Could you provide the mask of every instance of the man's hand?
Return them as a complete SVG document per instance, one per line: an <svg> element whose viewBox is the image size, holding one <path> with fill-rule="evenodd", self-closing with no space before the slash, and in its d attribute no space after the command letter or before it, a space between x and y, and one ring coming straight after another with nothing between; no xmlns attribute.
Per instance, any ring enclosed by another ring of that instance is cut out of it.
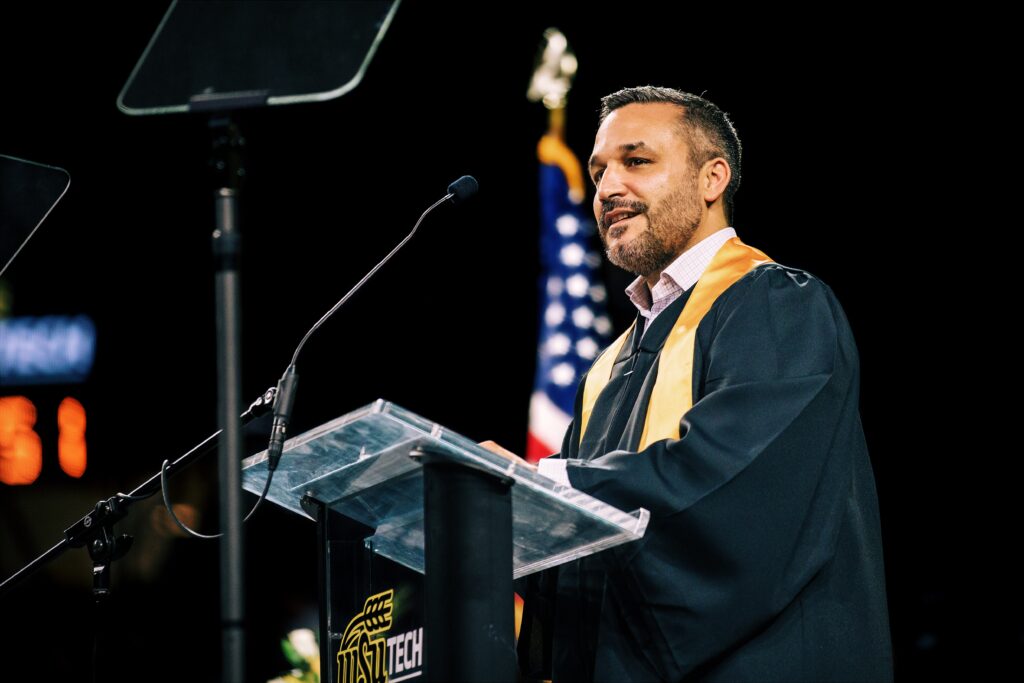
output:
<svg viewBox="0 0 1024 683"><path fill-rule="evenodd" d="M477 444L492 452L508 459L514 462L519 466L523 467L535 472L537 471L537 467L535 463L530 463L514 453L504 448L493 441L488 440Z"/></svg>

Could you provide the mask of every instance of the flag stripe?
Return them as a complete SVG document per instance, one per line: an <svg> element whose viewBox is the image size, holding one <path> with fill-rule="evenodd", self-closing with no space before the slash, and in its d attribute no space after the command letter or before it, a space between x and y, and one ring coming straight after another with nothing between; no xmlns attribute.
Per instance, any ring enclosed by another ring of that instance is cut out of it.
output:
<svg viewBox="0 0 1024 683"><path fill-rule="evenodd" d="M532 461L559 450L565 430L569 426L578 383L601 349L609 343L611 328L605 309L605 291L599 280L601 256L594 244L594 223L583 211L582 171L577 159L561 139L548 135L539 146L541 161L539 180L541 225L540 230L542 272L539 283L540 321L537 368L531 403L527 458Z"/></svg>

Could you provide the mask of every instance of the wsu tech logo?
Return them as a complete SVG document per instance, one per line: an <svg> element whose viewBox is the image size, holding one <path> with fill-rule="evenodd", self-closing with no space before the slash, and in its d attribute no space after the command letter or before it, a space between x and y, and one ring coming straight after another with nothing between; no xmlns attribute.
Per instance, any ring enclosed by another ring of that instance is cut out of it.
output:
<svg viewBox="0 0 1024 683"><path fill-rule="evenodd" d="M392 625L393 600L394 590L390 589L368 597L361 612L353 617L345 629L337 656L338 683L392 683L420 676L422 672L423 648L423 629L419 628L409 632L390 637L385 635ZM397 678L391 674L405 673Z"/></svg>

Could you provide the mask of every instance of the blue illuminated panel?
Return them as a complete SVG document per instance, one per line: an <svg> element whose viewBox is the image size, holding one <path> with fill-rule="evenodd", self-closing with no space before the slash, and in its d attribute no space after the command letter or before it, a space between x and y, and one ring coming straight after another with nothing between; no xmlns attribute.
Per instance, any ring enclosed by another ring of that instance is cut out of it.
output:
<svg viewBox="0 0 1024 683"><path fill-rule="evenodd" d="M83 382L93 367L96 345L96 331L94 323L87 315L71 316L24 317L0 320L0 385L20 385Z"/></svg>

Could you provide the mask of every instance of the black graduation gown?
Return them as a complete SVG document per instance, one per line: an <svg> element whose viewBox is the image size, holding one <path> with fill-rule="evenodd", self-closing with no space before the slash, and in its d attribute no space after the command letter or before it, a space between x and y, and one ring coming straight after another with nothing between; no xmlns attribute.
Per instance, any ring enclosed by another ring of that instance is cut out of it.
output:
<svg viewBox="0 0 1024 683"><path fill-rule="evenodd" d="M579 419L584 379L577 394L575 417L562 449L572 486L624 510L646 507L652 515L644 538L537 576L529 584L520 648L524 677L553 675L555 682L584 680L819 681L892 679L892 664L876 491L858 411L859 367L853 337L838 301L825 283L802 271L768 263L747 274L719 296L697 329L692 381L693 406L681 421L679 440L662 440L637 453L663 342L689 295L689 291L660 315L640 342L636 330L622 347L610 380L595 404L584 440L580 445Z"/></svg>

